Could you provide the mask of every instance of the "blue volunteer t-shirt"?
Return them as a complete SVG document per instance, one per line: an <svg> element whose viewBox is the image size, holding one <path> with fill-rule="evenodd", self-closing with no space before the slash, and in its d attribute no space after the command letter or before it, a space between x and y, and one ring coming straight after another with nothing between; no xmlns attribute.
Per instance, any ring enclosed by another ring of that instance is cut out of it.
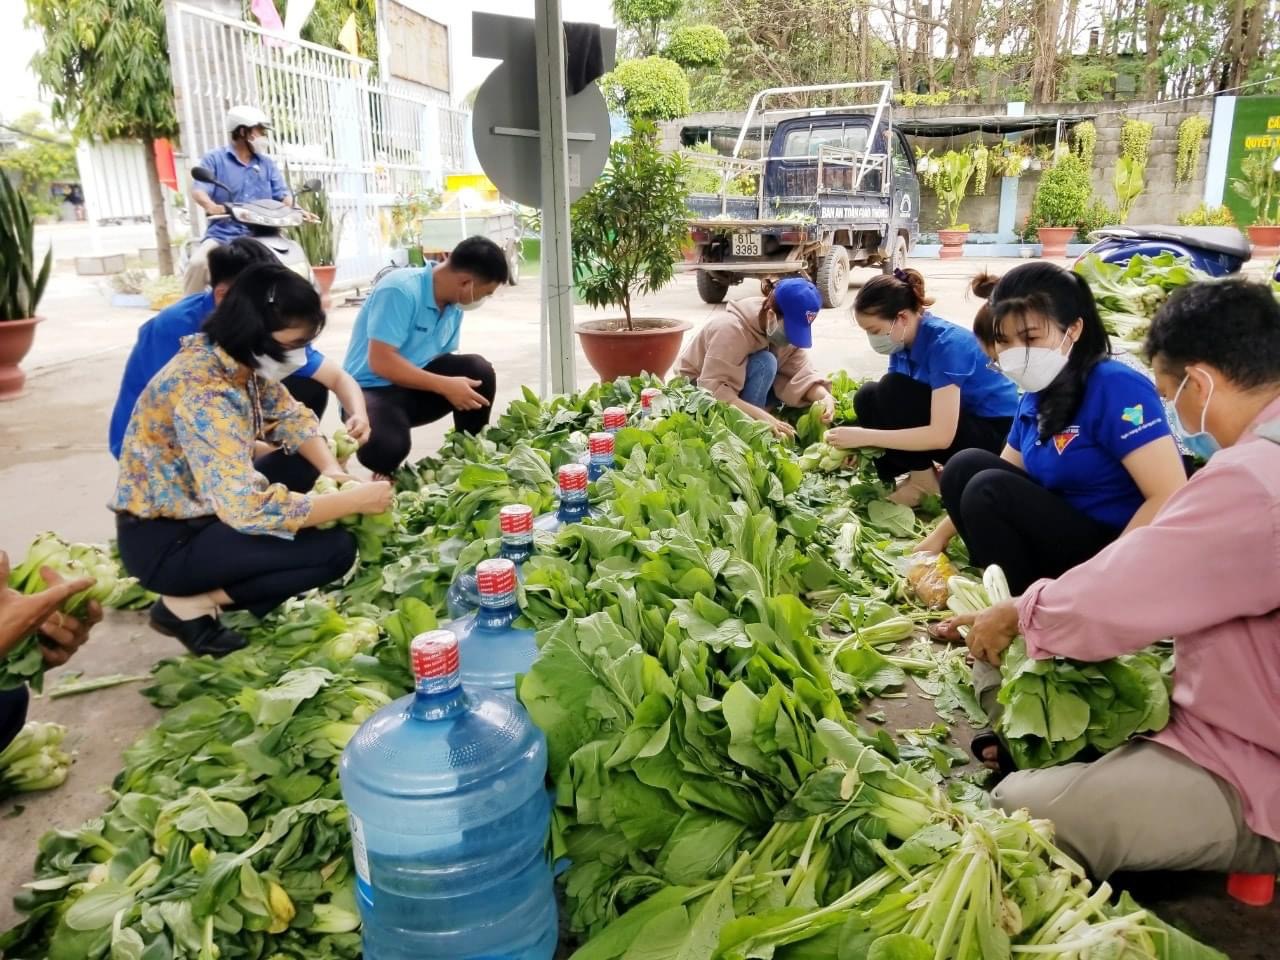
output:
<svg viewBox="0 0 1280 960"><path fill-rule="evenodd" d="M188 296L169 306L141 325L136 342L127 360L120 389L109 426L109 447L112 455L118 459L136 401L149 382L178 352L184 337L199 332L204 321L214 310L214 298L211 290ZM318 371L324 359L322 354L307 346L307 363L294 375L311 377Z"/></svg>
<svg viewBox="0 0 1280 960"><path fill-rule="evenodd" d="M1120 362L1108 359L1095 366L1087 379L1079 410L1066 429L1042 442L1037 432L1038 394L1023 395L1007 442L1021 453L1026 471L1041 485L1060 496L1077 509L1101 523L1117 528L1124 528L1146 499L1121 461L1136 450L1171 433L1160 398L1153 384L1141 373Z"/></svg>
<svg viewBox="0 0 1280 960"><path fill-rule="evenodd" d="M958 384L961 391L961 409L973 415L988 418L1012 417L1018 405L1018 392L1016 386L999 372L991 369L990 362L973 333L926 311L922 317L911 347L890 355L888 371L904 374L935 389Z"/></svg>
<svg viewBox="0 0 1280 960"><path fill-rule="evenodd" d="M214 202L225 205L232 201L244 201L268 199L282 201L290 194L287 186L275 163L268 155L255 154L248 164L241 161L233 147L228 145L211 151L201 159L200 165L210 170L216 179L228 187L229 191L211 184L199 183L196 187L209 195ZM209 220L205 236L225 243L239 236L250 235L250 229L226 216Z"/></svg>
<svg viewBox="0 0 1280 960"><path fill-rule="evenodd" d="M371 339L388 344L413 365L421 369L437 357L455 351L458 347L463 312L455 303L439 308L433 292L433 267L400 269L389 274L375 286L357 316L343 367L363 387L385 387L391 385L389 381L373 373L369 365L369 347Z"/></svg>

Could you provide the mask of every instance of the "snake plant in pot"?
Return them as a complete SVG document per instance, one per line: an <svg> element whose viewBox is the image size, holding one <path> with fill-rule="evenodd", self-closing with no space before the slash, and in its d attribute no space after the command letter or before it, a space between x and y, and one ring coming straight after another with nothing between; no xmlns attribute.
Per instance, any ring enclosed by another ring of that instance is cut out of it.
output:
<svg viewBox="0 0 1280 960"><path fill-rule="evenodd" d="M341 226L341 219L335 222L332 217L326 192L321 188L298 193L298 204L316 219L305 221L297 229L297 238L307 257L315 284L327 310L330 291L336 271L336 238Z"/></svg>
<svg viewBox="0 0 1280 960"><path fill-rule="evenodd" d="M20 193L4 174L0 172L0 399L18 396L25 382L25 375L19 366L33 343L36 325L40 320L36 312L51 271L52 251L46 252L42 262L37 262L34 233L34 217Z"/></svg>
<svg viewBox="0 0 1280 960"><path fill-rule="evenodd" d="M688 235L686 160L678 154L664 154L659 148L655 125L636 121L629 136L611 144L608 165L591 190L574 203L571 214L574 280L581 297L590 307L618 307L624 312L622 318L585 321L576 327L586 357L603 381L649 372L664 377L678 355L684 333L692 325L678 320L632 316L633 297L661 289L671 281Z"/></svg>

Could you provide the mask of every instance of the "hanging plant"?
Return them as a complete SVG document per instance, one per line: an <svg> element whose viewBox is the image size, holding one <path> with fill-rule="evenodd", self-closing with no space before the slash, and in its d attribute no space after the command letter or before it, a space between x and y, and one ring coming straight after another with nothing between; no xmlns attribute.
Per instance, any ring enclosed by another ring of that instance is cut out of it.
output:
<svg viewBox="0 0 1280 960"><path fill-rule="evenodd" d="M978 143L972 151L974 170L973 193L977 195L985 195L987 181L990 163L990 152L984 144Z"/></svg>
<svg viewBox="0 0 1280 960"><path fill-rule="evenodd" d="M1121 223L1127 223L1129 214L1138 197L1144 192L1146 185L1144 176L1148 161L1149 147L1154 128L1152 123L1139 120L1126 120L1121 131L1121 152L1113 176L1113 187L1117 201L1117 209Z"/></svg>
<svg viewBox="0 0 1280 960"><path fill-rule="evenodd" d="M1129 119L1123 124L1121 136L1121 155L1130 159L1145 167L1148 160L1149 145L1153 134L1154 127L1152 123L1146 121Z"/></svg>
<svg viewBox="0 0 1280 960"><path fill-rule="evenodd" d="M1175 183L1186 183L1194 179L1198 174L1200 157L1200 144L1208 132L1210 125L1208 119L1201 115L1195 115L1185 118L1178 127Z"/></svg>
<svg viewBox="0 0 1280 960"><path fill-rule="evenodd" d="M1076 153L1088 168L1092 166L1096 148L1097 138L1097 129L1092 121L1085 121L1076 125L1072 132L1072 139Z"/></svg>

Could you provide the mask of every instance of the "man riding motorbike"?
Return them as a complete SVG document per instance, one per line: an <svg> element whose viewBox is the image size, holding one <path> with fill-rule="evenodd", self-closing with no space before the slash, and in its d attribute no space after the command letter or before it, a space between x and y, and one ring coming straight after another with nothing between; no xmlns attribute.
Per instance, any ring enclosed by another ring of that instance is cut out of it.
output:
<svg viewBox="0 0 1280 960"><path fill-rule="evenodd" d="M278 168L267 152L267 138L270 122L264 112L252 106L238 105L228 111L225 125L231 136L231 143L205 154L200 163L224 187L196 182L191 187L192 200L211 216L204 239L192 255L185 271L184 284L185 296L200 293L209 285L207 254L210 249L251 232L247 227L226 216L228 203L271 198L292 207L293 198Z"/></svg>

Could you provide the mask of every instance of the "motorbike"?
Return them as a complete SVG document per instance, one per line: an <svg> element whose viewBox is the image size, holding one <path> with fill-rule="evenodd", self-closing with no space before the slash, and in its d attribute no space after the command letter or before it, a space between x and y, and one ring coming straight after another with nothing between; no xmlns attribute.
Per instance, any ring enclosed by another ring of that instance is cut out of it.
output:
<svg viewBox="0 0 1280 960"><path fill-rule="evenodd" d="M1141 226L1114 226L1093 232L1089 237L1095 241L1082 256L1096 255L1106 263L1123 264L1136 255L1156 256L1165 253L1189 259L1193 266L1216 278L1239 272L1243 265L1251 259L1252 251L1248 239L1235 227L1192 227L1161 225Z"/></svg>
<svg viewBox="0 0 1280 960"><path fill-rule="evenodd" d="M225 204L227 213L208 216L210 220L228 218L247 227L251 235L269 248L283 265L311 281L311 266L302 247L297 241L283 233L284 229L301 225L308 215L302 208L271 199L259 199L244 201L233 199ZM217 180L207 168L196 166L190 172L194 180L221 188L229 194L234 193L226 185ZM323 184L317 179L306 180L294 194L295 198L303 194L320 190Z"/></svg>

